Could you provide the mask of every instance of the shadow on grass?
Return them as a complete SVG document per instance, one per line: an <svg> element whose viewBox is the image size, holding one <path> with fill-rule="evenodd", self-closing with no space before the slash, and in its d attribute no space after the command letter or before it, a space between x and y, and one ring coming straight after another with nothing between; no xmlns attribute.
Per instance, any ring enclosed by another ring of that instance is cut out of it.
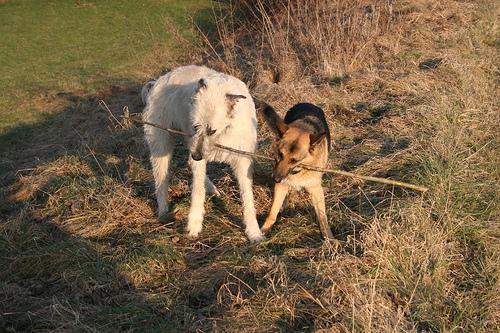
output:
<svg viewBox="0 0 500 333"><path fill-rule="evenodd" d="M37 124L18 126L0 137L2 161L1 178L2 183L0 212L2 219L0 245L2 273L1 271L0 331L75 330L117 331L130 330L178 331L180 321L172 327L172 319L165 314L166 303L174 302L177 294L158 296L145 290L141 278L151 280L150 288L159 288L144 266L150 264L173 266L182 256L168 242L174 231L154 221L145 226L153 217L143 213L145 221L131 227L126 219L137 217L125 214L119 222L121 207L95 206L99 200L105 201L114 194L102 189L110 184L122 190L126 200L152 199L153 193L151 179L144 175L148 167L148 152L143 142L142 129L116 130L106 113L98 107L99 100L105 100L117 115L126 104L133 113L142 110L139 94L140 86L137 82L127 82L122 86L107 87L90 96L61 93L54 97L66 105L64 110ZM105 225L110 221L99 221L103 209L116 210L119 215L115 218L122 227ZM98 216L94 218L83 210L89 205L95 208ZM80 223L78 214L84 214L84 220Z"/></svg>
<svg viewBox="0 0 500 333"><path fill-rule="evenodd" d="M106 87L91 95L61 93L54 96L64 106L64 110L35 125L22 125L1 136L0 195L0 209L2 236L0 240L1 266L9 268L0 273L2 292L0 329L19 331L59 330L204 331L216 330L228 311L234 311L235 298L251 299L261 292L266 293L269 288L265 283L266 272L249 273L254 258L288 257L291 250L320 249L322 241L310 202L301 196L296 205L286 211L271 231L268 241L258 246L248 244L241 227L241 209L238 188L229 168L213 164L208 170L216 185L225 189L222 197L209 199L202 238L196 242L185 240L183 227L189 205L190 172L186 166L187 154L182 148L175 153L170 193L176 212L170 222L161 224L154 216L154 189L148 160L149 156L140 127L118 128L110 115L99 107L99 101L104 100L118 120L125 105L133 113L140 113L143 107L139 96L141 85L137 82L122 80L123 85ZM362 222L377 213L375 207L387 207L387 192L380 191L367 197L354 188L336 198L340 215L331 217L334 236L346 243L345 251L362 256L362 251L349 243L350 238L360 238L364 226ZM295 310L302 315L290 322L285 316L274 324L283 331L308 331L314 329L314 319L306 315L312 306L305 299ZM257 164L254 187L257 193L270 193L263 190L270 187L269 164ZM307 271L307 258L293 258L304 269L294 275L298 284L313 278ZM376 154L386 156L408 143L388 140ZM261 206L259 220L263 220L272 198L256 194L256 202ZM362 217L358 220L349 218L351 213ZM325 182L331 184L333 178L325 176Z"/></svg>
<svg viewBox="0 0 500 333"><path fill-rule="evenodd" d="M14 331L61 330L117 330L182 331L211 330L215 317L223 317L227 307L218 301L218 292L231 276L239 276L257 289L262 276L245 276L239 270L256 255L282 254L286 244L256 248L248 243L241 229L235 228L241 219L238 189L228 167L210 166L209 171L214 180L231 189L231 194L210 200L203 237L198 243L184 239L183 223L176 217L172 223L162 224L154 217L154 188L149 170L148 151L144 142L141 128L117 129L107 113L99 108L99 100L104 100L118 119L125 104L133 112L140 112L142 107L139 95L141 85L135 82L128 82L122 86L107 87L91 96L63 93L56 96L66 106L63 111L37 124L20 126L1 136L3 163L0 213L2 217L1 266L9 268L0 273L2 291L0 328ZM186 166L187 154L181 149L176 152L174 160L175 175L170 188L174 203L181 211L189 206L188 189L190 174ZM123 196L123 203L109 200ZM228 222L221 223L220 215ZM187 214L180 212L183 220Z"/></svg>
<svg viewBox="0 0 500 333"><path fill-rule="evenodd" d="M28 215L18 222L11 222L1 227L12 232L8 240L15 243L9 245L2 244L2 269L0 282L2 298L0 302L1 319L0 326L2 330L15 332L22 331L82 330L108 331L136 329L146 322L148 328L160 331L172 331L169 322L162 313L161 299L154 300L139 288L135 288L122 269L127 256L116 257L115 250L106 246L67 232L54 223ZM135 247L144 247L144 236L140 239L134 238Z"/></svg>

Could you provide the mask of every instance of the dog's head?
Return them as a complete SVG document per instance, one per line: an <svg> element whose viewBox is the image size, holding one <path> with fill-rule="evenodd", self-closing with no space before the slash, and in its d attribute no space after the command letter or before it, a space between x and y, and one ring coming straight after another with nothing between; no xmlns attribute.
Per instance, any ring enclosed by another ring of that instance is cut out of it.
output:
<svg viewBox="0 0 500 333"><path fill-rule="evenodd" d="M206 158L212 150L217 139L231 124L235 115L235 110L239 101L247 99L248 92L244 83L238 84L233 84L225 76L214 76L199 80L193 96L192 103L193 111L191 114L194 133L191 146L191 157L197 161Z"/></svg>
<svg viewBox="0 0 500 333"><path fill-rule="evenodd" d="M303 170L298 164L313 164L315 149L322 139L326 137L326 133L317 134L313 134L301 128L287 125L284 121L275 111L272 107L266 106L263 111L266 122L276 135L277 139L274 146L275 152L275 165L273 171L273 180L278 183L283 181L289 174L297 174Z"/></svg>

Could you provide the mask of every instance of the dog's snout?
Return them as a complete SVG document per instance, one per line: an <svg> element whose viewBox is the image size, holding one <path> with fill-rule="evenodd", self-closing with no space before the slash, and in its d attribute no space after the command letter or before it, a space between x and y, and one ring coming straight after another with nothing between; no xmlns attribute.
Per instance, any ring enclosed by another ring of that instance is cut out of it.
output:
<svg viewBox="0 0 500 333"><path fill-rule="evenodd" d="M276 176L273 177L275 182L278 183L280 183L283 179L283 177L279 176L274 175Z"/></svg>
<svg viewBox="0 0 500 333"><path fill-rule="evenodd" d="M203 157L201 153L199 152L195 152L191 154L191 158L196 161L199 161L203 159Z"/></svg>
<svg viewBox="0 0 500 333"><path fill-rule="evenodd" d="M273 178L276 183L280 183L281 182L287 178L290 172L290 169L288 168L288 164L287 164L282 161L282 162L276 164L276 165L273 170Z"/></svg>
<svg viewBox="0 0 500 333"><path fill-rule="evenodd" d="M193 143L194 149L191 150L191 156L193 160L198 161L202 160L204 156L206 143L206 139L204 135L196 136Z"/></svg>
<svg viewBox="0 0 500 333"><path fill-rule="evenodd" d="M275 171L277 170L274 170L272 174L272 176L273 180L277 183L280 183L285 177L280 174Z"/></svg>

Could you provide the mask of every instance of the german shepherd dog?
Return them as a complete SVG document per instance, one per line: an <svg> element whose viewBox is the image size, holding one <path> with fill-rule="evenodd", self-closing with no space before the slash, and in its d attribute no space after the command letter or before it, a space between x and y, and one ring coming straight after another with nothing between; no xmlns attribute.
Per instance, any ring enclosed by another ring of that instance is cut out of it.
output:
<svg viewBox="0 0 500 333"><path fill-rule="evenodd" d="M329 226L326 214L324 192L322 186L322 179L323 173L304 169L299 164L305 164L320 167L326 167L330 148L330 132L322 109L312 104L306 103L300 103L292 107L287 113L283 120L272 107L265 105L263 111L266 122L277 136L275 147L275 165L273 171L273 178L275 182L273 203L270 212L261 229L262 233L266 234L276 221L277 216L286 200L290 189L304 189L310 194L320 229L325 239L334 239Z"/></svg>

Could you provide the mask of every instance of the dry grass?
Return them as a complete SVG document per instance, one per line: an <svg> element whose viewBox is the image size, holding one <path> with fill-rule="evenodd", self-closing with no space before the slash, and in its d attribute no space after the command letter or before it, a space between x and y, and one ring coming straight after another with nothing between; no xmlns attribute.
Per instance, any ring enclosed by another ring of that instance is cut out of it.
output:
<svg viewBox="0 0 500 333"><path fill-rule="evenodd" d="M426 195L338 178L326 177L328 215L338 244L322 243L318 227L312 222L311 207L301 194L292 196L291 205L264 243L249 246L240 227L239 191L227 168L215 166L208 168L223 196L207 201L207 217L201 240L193 243L183 237L183 227L189 205L189 173L184 166L186 157L181 150L175 158L175 176L170 190L175 206L170 223L160 223L154 216L153 185L140 128L115 129L96 104L102 97L116 114L126 105L133 111L140 111L139 86L117 87L92 95L63 96L66 112L44 125L61 132L55 142L52 134L35 132L18 151L9 153L18 173L6 173L2 180L0 265L7 268L0 272L0 328L9 331L25 331L300 332L496 332L500 323L498 196L498 136L499 112L496 104L498 63L495 5L492 1L467 2L451 1L307 1L307 7L294 0L260 1L239 3L218 20L218 35L209 37L210 46L206 46L206 63L249 80L256 96L276 106L281 113L298 101L314 102L325 108L335 142L331 158L332 166L367 174L413 181L432 187ZM257 211L264 215L272 201L268 164L257 164L255 191ZM264 124L260 126L261 151L267 152L270 135ZM42 151L40 162L28 159ZM425 69L424 62L437 68Z"/></svg>

